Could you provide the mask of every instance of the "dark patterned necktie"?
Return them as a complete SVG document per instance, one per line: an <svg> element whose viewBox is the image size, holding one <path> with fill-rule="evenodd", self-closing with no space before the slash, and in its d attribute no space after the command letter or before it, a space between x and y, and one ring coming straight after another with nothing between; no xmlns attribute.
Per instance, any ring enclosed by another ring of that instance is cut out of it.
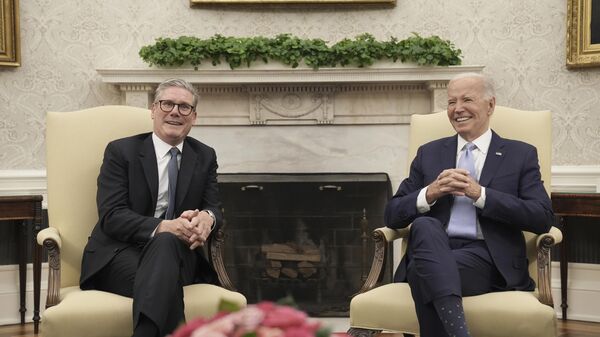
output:
<svg viewBox="0 0 600 337"><path fill-rule="evenodd" d="M179 152L178 148L174 147L169 150L171 157L167 165L168 173L168 205L165 217L165 219L173 219L174 216L176 191L178 172L178 165L177 156Z"/></svg>

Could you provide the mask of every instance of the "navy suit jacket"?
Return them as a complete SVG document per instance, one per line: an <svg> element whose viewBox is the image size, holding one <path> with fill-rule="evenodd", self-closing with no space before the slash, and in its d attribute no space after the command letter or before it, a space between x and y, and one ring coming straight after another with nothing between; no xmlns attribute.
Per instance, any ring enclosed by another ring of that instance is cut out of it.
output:
<svg viewBox="0 0 600 337"><path fill-rule="evenodd" d="M80 280L81 288L86 289L94 288L87 281L100 270L121 250L132 245L140 247L150 241L151 235L162 219L154 217L158 191L158 171L156 155L150 132L109 142L105 150L104 157L97 183L97 203L99 219L95 226L84 250ZM181 214L184 210L205 209L211 210L217 219L216 226L221 222L220 202L218 196L216 155L214 149L190 137L186 137L184 141L176 191L176 205L175 214ZM202 282L217 283L216 274L205 257L202 249L195 249L200 256L201 270L198 281Z"/></svg>
<svg viewBox="0 0 600 337"><path fill-rule="evenodd" d="M483 209L477 208L477 215L485 241L495 264L506 282L505 289L532 290L535 286L528 273L528 264L524 239L521 231L527 231L539 234L548 232L553 223L553 213L550 200L541 179L536 147L526 143L502 138L492 131L492 139L478 183L486 188L486 201ZM397 192L387 204L385 212L385 224L391 228L405 228L419 216L428 216L438 219L443 226L447 227L454 196L447 195L437 200L428 213L420 214L416 207L417 196L422 188L433 182L442 171L456 166L457 135L436 140L420 147L411 165L409 175L401 184ZM395 281L406 281L406 262L403 258L396 272Z"/></svg>

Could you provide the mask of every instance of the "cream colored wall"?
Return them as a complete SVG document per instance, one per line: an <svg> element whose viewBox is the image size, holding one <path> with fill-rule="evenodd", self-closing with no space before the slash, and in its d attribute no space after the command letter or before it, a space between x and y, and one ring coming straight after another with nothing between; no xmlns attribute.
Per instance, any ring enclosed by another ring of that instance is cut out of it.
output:
<svg viewBox="0 0 600 337"><path fill-rule="evenodd" d="M190 8L187 0L60 0L20 0L22 68L0 70L0 170L44 169L44 140L45 110L66 111L103 104L120 103L117 89L102 83L95 69L145 67L138 55L138 49L160 36L194 35L206 38L216 33L227 35L272 35L289 32L305 37L316 37L334 41L369 31L381 40L393 36L404 38L414 31L424 35L436 34L453 41L464 52L464 64L486 65L485 72L496 79L498 88L498 103L524 109L551 109L554 113L554 165L600 165L600 115L596 107L600 105L600 69L570 71L565 68L565 50L566 2L562 0L508 0L502 1L460 0L398 1L394 8L363 6L348 8L330 5L294 6L229 6L206 8Z"/></svg>

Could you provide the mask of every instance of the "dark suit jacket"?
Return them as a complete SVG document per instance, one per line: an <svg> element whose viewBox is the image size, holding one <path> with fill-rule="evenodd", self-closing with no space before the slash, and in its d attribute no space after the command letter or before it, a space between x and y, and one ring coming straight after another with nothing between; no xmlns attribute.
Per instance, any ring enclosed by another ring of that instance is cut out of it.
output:
<svg viewBox="0 0 600 337"><path fill-rule="evenodd" d="M501 138L494 132L479 181L480 185L486 187L486 201L483 209L476 208L482 232L494 262L506 282L506 289L533 290L534 284L528 274L528 263L522 230L540 234L549 231L553 222L553 213L550 200L541 180L536 148L523 142ZM455 168L456 163L457 135L427 143L419 148L410 168L409 177L402 182L397 192L387 205L385 212L385 222L389 228L405 228L417 217L428 216L438 219L444 226L448 224L453 197L448 195L438 199L429 212L421 214L417 211L416 202L420 190L434 181L444 169ZM404 258L396 272L395 281L405 281L406 269L406 262Z"/></svg>
<svg viewBox="0 0 600 337"><path fill-rule="evenodd" d="M131 245L142 246L150 240L151 234L162 219L154 217L158 191L158 172L156 156L150 132L113 141L107 145L97 184L97 203L99 219L84 250L80 280L81 288L86 290L94 287L87 281L100 270L122 249ZM217 227L221 221L221 216L217 182L217 161L214 149L190 137L185 137L178 177L175 214L181 214L184 210L209 209L215 214ZM206 259L202 249L195 249L200 256L202 274L197 281L216 283L216 274Z"/></svg>

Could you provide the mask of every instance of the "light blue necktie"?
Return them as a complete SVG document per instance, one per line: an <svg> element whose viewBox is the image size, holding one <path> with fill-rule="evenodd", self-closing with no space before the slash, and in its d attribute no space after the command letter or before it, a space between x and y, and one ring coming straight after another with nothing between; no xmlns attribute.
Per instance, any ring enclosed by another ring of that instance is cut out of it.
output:
<svg viewBox="0 0 600 337"><path fill-rule="evenodd" d="M449 237L458 237L472 239L476 239L477 237L476 210L473 204L473 200L465 196L455 196L453 206L452 206L450 219L447 230ZM477 180L473 155L473 150L477 147L471 143L466 143L465 149L458 162L457 168L465 169L469 171L470 175L473 179Z"/></svg>
<svg viewBox="0 0 600 337"><path fill-rule="evenodd" d="M174 215L175 205L176 191L178 171L178 165L177 156L179 152L178 147L172 147L169 152L171 156L167 166L168 172L168 205L165 217L165 219L173 219Z"/></svg>

